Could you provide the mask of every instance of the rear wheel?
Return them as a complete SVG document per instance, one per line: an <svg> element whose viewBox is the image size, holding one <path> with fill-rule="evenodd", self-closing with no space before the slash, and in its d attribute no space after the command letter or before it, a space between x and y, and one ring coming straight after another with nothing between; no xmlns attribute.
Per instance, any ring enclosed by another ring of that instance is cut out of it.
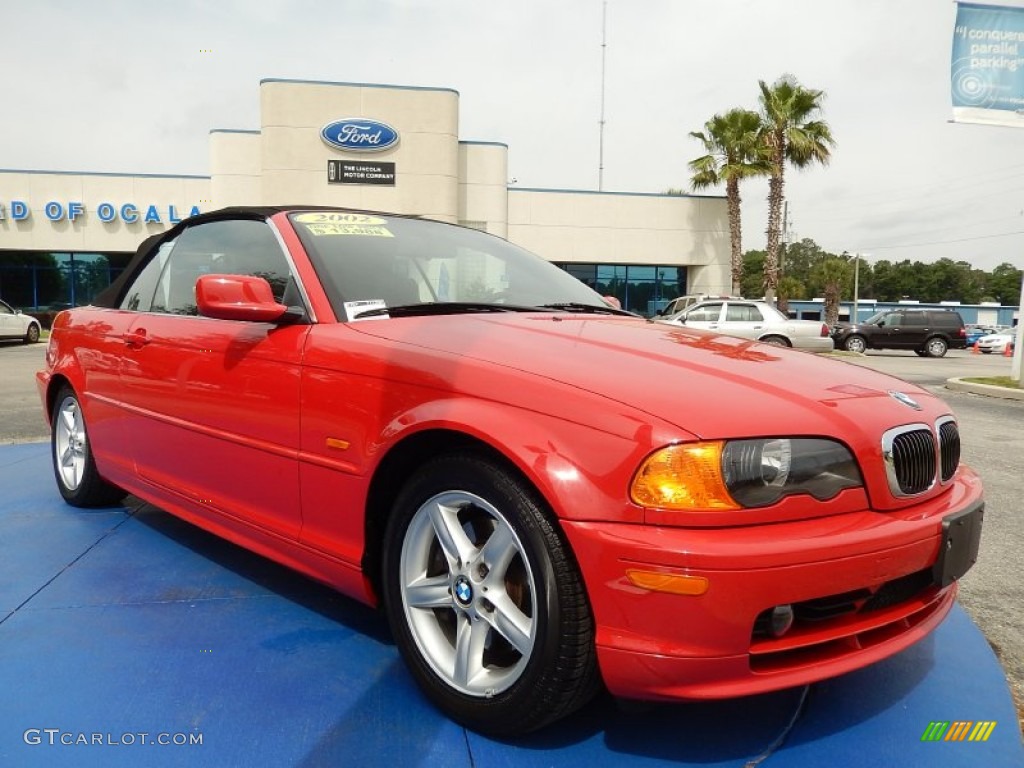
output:
<svg viewBox="0 0 1024 768"><path fill-rule="evenodd" d="M790 347L792 346L788 339L780 336L769 336L760 340L763 342L771 345L785 347Z"/></svg>
<svg viewBox="0 0 1024 768"><path fill-rule="evenodd" d="M856 335L851 335L844 341L843 346L845 350L858 353L864 353L866 350L866 341L862 336Z"/></svg>
<svg viewBox="0 0 1024 768"><path fill-rule="evenodd" d="M927 355L934 358L941 358L947 353L948 346L945 340L940 337L933 337L926 342L925 347Z"/></svg>
<svg viewBox="0 0 1024 768"><path fill-rule="evenodd" d="M51 448L55 478L61 494L67 503L77 507L98 507L114 505L124 497L124 492L102 479L95 466L82 409L76 394L69 386L64 386L57 395L51 419Z"/></svg>
<svg viewBox="0 0 1024 768"><path fill-rule="evenodd" d="M28 327L24 341L26 344L38 342L40 337L40 330L39 326L32 322Z"/></svg>
<svg viewBox="0 0 1024 768"><path fill-rule="evenodd" d="M452 718L477 731L494 735L510 735L534 730L581 707L596 691L598 683L591 613L577 567L541 499L532 488L500 466L469 454L434 459L412 478L398 496L385 536L383 559L383 594L385 608L399 649L424 693Z"/></svg>

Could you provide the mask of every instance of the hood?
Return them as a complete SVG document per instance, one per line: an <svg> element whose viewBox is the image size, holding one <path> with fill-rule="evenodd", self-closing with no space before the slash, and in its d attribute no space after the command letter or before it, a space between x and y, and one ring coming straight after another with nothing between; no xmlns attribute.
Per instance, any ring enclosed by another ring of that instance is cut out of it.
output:
<svg viewBox="0 0 1024 768"><path fill-rule="evenodd" d="M854 364L720 334L624 317L597 317L568 314L499 314L397 318L353 324L360 332L541 377L608 398L667 422L700 438L784 435L835 435L857 444L857 434L876 445L879 434L892 426L921 422L930 424L949 410L939 398L919 387ZM919 405L919 411L889 393L902 392ZM553 394L552 413L558 415L557 393Z"/></svg>

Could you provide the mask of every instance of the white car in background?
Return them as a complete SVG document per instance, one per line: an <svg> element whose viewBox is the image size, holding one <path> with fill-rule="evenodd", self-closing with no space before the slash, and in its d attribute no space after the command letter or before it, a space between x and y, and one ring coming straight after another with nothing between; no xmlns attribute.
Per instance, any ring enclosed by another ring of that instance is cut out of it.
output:
<svg viewBox="0 0 1024 768"><path fill-rule="evenodd" d="M833 344L827 325L819 321L791 319L773 306L763 301L739 299L717 299L700 302L674 315L656 319L657 322L713 331L728 335L761 341L770 344L817 352L832 351Z"/></svg>
<svg viewBox="0 0 1024 768"><path fill-rule="evenodd" d="M41 331L41 323L34 317L23 314L20 310L16 310L0 299L0 340L11 339L20 339L27 343L34 343L39 340Z"/></svg>
<svg viewBox="0 0 1024 768"><path fill-rule="evenodd" d="M677 297L669 302L663 309L657 311L657 315L667 318L686 310L695 304L714 299L723 300L739 300L743 298L739 296L700 294L687 294L682 296Z"/></svg>
<svg viewBox="0 0 1024 768"><path fill-rule="evenodd" d="M977 342L979 351L986 354L1005 354L1008 346L1011 352L1016 335L1016 331L1003 331L981 337Z"/></svg>

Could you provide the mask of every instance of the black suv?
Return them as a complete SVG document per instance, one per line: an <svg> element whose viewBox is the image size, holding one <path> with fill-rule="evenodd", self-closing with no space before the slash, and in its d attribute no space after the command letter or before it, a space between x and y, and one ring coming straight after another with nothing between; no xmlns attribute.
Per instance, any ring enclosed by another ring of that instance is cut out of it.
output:
<svg viewBox="0 0 1024 768"><path fill-rule="evenodd" d="M949 310L893 309L882 311L862 322L853 324L840 323L832 331L832 339L836 348L863 353L867 349L902 349L913 350L920 356L943 357L948 348L966 349L966 334L963 320L958 312Z"/></svg>

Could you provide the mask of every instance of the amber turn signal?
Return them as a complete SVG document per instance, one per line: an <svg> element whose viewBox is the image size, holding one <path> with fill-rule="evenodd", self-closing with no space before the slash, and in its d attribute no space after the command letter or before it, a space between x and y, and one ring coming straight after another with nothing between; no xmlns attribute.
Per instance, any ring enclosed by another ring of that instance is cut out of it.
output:
<svg viewBox="0 0 1024 768"><path fill-rule="evenodd" d="M631 569L627 569L626 574L630 582L635 586L652 591L669 593L678 595L697 596L704 594L708 590L709 582L706 577Z"/></svg>
<svg viewBox="0 0 1024 768"><path fill-rule="evenodd" d="M723 441L713 441L673 445L660 449L646 458L634 477L631 488L631 499L640 506L679 510L730 510L742 508L728 492L722 474L722 453L724 446Z"/></svg>

